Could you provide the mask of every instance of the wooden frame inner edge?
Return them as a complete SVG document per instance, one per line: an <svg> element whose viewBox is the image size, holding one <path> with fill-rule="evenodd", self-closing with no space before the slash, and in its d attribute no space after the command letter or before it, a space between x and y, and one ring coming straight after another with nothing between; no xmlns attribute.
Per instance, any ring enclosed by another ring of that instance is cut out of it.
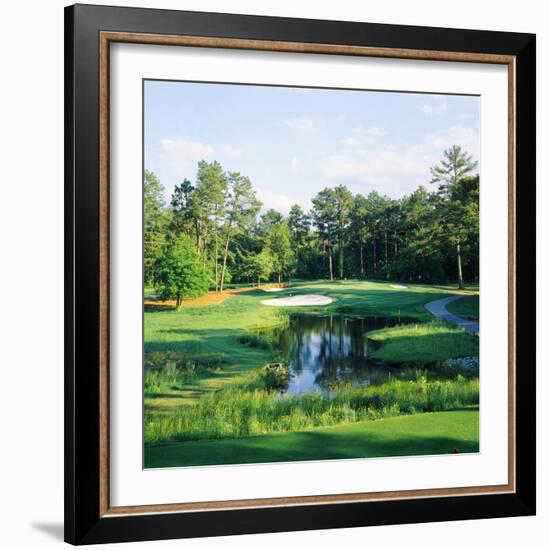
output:
<svg viewBox="0 0 550 550"><path fill-rule="evenodd" d="M508 483L515 493L516 487L516 356L516 62L515 57L508 65Z"/></svg>
<svg viewBox="0 0 550 550"><path fill-rule="evenodd" d="M110 240L109 163L110 144L109 133L110 123L109 94L110 80L109 43L104 41L100 34L99 63L99 212L99 312L100 316L99 339L100 375L99 386L100 394L99 398L100 408L99 414L100 420L99 433L100 437L99 460L99 507L100 517L106 514L110 506L109 458L110 454L110 416L109 412L110 394L109 372L110 326L109 307L110 283L109 279L110 269L110 253L109 248Z"/></svg>
<svg viewBox="0 0 550 550"><path fill-rule="evenodd" d="M339 45L206 37L101 31L99 35L99 176L99 188L100 342L100 406L99 429L100 433L99 512L100 517L252 508L345 503L476 495L514 493L516 489L516 475L515 460L516 450L515 431L516 395L515 288L516 284L515 205L516 178L515 173L515 56L508 55ZM110 46L112 42L267 51L306 53L446 61L503 64L508 66L508 306L509 319L508 334L509 339L508 352L508 484L501 485L358 493L200 502L110 507L109 493L109 263L109 84L110 80L109 61Z"/></svg>

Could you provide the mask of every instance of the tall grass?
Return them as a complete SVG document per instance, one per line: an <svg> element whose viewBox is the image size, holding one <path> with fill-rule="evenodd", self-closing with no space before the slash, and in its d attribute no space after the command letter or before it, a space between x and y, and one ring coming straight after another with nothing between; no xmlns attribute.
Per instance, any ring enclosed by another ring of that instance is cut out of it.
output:
<svg viewBox="0 0 550 550"><path fill-rule="evenodd" d="M181 409L169 416L148 416L145 420L145 444L155 444L163 442L236 437L293 431L320 426L340 424L412 413L450 410L477 404L479 400L479 379L466 379L460 375L451 380L428 380L424 374L413 380L391 379L377 386L360 387L349 385L339 386L328 394L316 392L299 395L279 395L263 389L251 390L241 386L231 385L219 391L204 395L195 405Z"/></svg>
<svg viewBox="0 0 550 550"><path fill-rule="evenodd" d="M254 334L248 333L240 336L237 339L238 342L248 347L262 349L271 350L273 346L273 337L268 333L260 333Z"/></svg>
<svg viewBox="0 0 550 550"><path fill-rule="evenodd" d="M145 395L162 393L169 390L180 389L187 384L220 371L226 366L227 360L224 354L205 354L197 358L189 357L177 352L152 352L145 355L144 388Z"/></svg>

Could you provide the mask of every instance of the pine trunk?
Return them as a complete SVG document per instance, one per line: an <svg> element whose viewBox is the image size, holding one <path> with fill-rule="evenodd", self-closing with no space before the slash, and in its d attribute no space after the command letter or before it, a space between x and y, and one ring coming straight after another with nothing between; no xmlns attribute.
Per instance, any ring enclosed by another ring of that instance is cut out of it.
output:
<svg viewBox="0 0 550 550"><path fill-rule="evenodd" d="M195 228L196 240L197 254L199 254L200 256L201 248L201 232L200 221L197 217L195 220Z"/></svg>
<svg viewBox="0 0 550 550"><path fill-rule="evenodd" d="M463 288L464 290L464 284L462 271L461 252L460 248L460 244L457 244L456 251L457 249L457 264L458 284L458 288L462 290Z"/></svg>
<svg viewBox="0 0 550 550"><path fill-rule="evenodd" d="M376 278L376 266L377 262L376 251L376 239L374 235L373 237L373 274Z"/></svg>
<svg viewBox="0 0 550 550"><path fill-rule="evenodd" d="M217 292L219 287L218 272L218 238L216 234L215 241L215 291Z"/></svg>
<svg viewBox="0 0 550 550"><path fill-rule="evenodd" d="M202 242L203 251L202 252L202 259L203 267L206 267L207 262L208 258L207 257L208 239L208 235L206 233Z"/></svg>
<svg viewBox="0 0 550 550"><path fill-rule="evenodd" d="M227 236L224 251L222 267L220 282L220 292L223 292L226 268L228 253L229 244L230 238L228 234Z"/></svg>
<svg viewBox="0 0 550 550"><path fill-rule="evenodd" d="M387 231L384 231L385 251L385 263L386 275L386 279L389 279L388 252L388 248Z"/></svg>
<svg viewBox="0 0 550 550"><path fill-rule="evenodd" d="M344 239L340 238L339 245L339 275L340 279L344 279L344 249L343 240Z"/></svg>

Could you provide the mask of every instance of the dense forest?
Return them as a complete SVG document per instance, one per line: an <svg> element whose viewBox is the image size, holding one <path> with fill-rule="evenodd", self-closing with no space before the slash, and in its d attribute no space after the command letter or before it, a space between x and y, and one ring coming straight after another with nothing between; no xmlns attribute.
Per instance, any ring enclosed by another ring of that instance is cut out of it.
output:
<svg viewBox="0 0 550 550"><path fill-rule="evenodd" d="M174 299L179 306L184 298L198 296L210 290L222 291L228 283L258 284L267 281L282 282L291 278L310 279L384 279L428 283L456 282L461 289L465 280L477 282L479 265L479 176L476 172L477 164L460 146L454 145L444 152L441 162L430 170L426 183L407 196L395 200L372 190L368 195L354 194L344 185L323 188L311 201L312 207L308 212L295 203L286 216L273 209L263 210L250 178L237 172L226 172L218 162L199 161L195 182L185 179L174 188L169 205L165 202L163 186L152 171L144 170L144 284L158 288L162 299Z"/></svg>

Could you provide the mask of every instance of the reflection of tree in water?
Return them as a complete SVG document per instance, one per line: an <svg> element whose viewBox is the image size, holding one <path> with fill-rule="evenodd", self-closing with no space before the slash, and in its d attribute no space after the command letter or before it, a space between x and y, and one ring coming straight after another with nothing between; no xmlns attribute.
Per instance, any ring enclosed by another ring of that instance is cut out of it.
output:
<svg viewBox="0 0 550 550"><path fill-rule="evenodd" d="M349 318L342 315L319 316L307 315L296 315L291 318L288 326L278 332L276 337L277 347L283 352L285 361L289 366L293 375L298 376L307 371L313 375L314 379L313 385L325 390L334 383L346 380L367 380L370 372L374 369L379 373L380 367L369 363L367 341L364 335L368 331L395 325L398 320L393 318L372 317L362 318Z"/></svg>

